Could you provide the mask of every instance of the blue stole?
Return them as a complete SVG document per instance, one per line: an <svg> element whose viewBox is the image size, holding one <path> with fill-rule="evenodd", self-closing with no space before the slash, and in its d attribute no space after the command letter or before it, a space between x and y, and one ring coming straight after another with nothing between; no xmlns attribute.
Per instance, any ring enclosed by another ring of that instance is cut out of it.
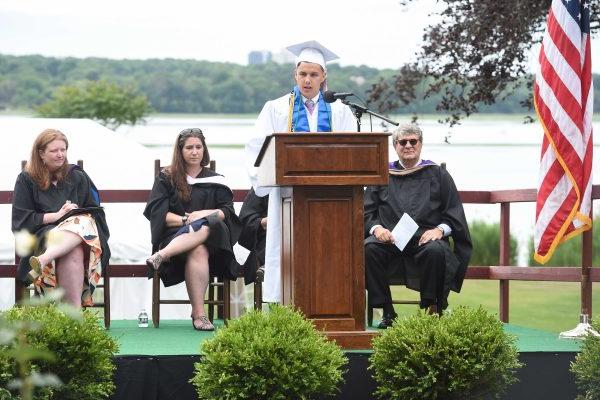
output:
<svg viewBox="0 0 600 400"><path fill-rule="evenodd" d="M299 88L295 85L293 92L294 99L292 121L292 132L310 132L307 113L305 106L302 101L302 96ZM317 132L332 132L331 121L331 108L330 104L325 102L321 93L317 104L318 106L318 111Z"/></svg>

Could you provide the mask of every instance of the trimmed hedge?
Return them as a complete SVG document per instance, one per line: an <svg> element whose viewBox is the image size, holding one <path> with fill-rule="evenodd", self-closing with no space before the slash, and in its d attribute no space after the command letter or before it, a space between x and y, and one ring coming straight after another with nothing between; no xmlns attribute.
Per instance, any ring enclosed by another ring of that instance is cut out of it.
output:
<svg viewBox="0 0 600 400"><path fill-rule="evenodd" d="M600 399L600 337L592 335L587 335L582 344L580 353L576 357L575 361L571 365L571 370L575 375L577 387L583 394L577 397L577 400ZM598 332L600 332L600 314L592 323L592 327Z"/></svg>
<svg viewBox="0 0 600 400"><path fill-rule="evenodd" d="M116 368L113 362L113 354L118 351L118 344L100 325L97 317L91 311L83 310L81 320L74 319L53 305L42 305L34 307L14 307L2 314L8 323L22 321L34 321L40 325L38 329L29 331L26 335L28 343L35 349L46 350L54 355L54 361L35 360L32 364L32 370L43 373L48 372L58 376L64 384L58 387L36 389L35 400L59 399L64 400L97 399L106 399L114 392L113 374ZM0 387L6 387L7 383L16 377L14 362L7 355L9 347L0 345ZM8 399L18 399L15 394Z"/></svg>
<svg viewBox="0 0 600 400"><path fill-rule="evenodd" d="M430 315L422 311L412 316L397 321L373 341L374 352L370 359L371 363L370 369L374 371L374 378L378 384L376 392L377 397L403 400L450 399L480 399L492 396L498 397L510 384L516 382L515 371L523 365L518 361L518 354L514 342L515 338L505 333L500 321L482 308L472 309L459 307L441 317Z"/></svg>
<svg viewBox="0 0 600 400"><path fill-rule="evenodd" d="M269 312L250 311L237 320L231 320L226 328L219 329L213 338L203 342L201 350L204 355L202 362L195 364L196 375L191 379L201 399L219 400L252 399L286 400L291 399L309 399L314 396L334 393L342 380L343 368L348 363L340 348L334 343L329 341L299 312L283 306L271 305Z"/></svg>

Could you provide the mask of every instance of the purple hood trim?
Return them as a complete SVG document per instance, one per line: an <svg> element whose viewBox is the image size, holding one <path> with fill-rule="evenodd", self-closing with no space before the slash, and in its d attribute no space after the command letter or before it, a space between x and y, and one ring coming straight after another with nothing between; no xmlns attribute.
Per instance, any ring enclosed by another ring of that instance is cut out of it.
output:
<svg viewBox="0 0 600 400"><path fill-rule="evenodd" d="M398 160L394 161L389 163L389 169L399 170L404 168L400 165ZM429 160L421 160L419 164L415 166L415 167L427 165L435 165L435 163L433 161Z"/></svg>

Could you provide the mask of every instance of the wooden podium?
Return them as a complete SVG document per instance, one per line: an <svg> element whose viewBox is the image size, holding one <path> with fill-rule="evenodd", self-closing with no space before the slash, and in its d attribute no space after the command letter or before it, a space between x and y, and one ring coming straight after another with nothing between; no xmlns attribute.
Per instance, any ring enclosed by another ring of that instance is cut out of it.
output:
<svg viewBox="0 0 600 400"><path fill-rule="evenodd" d="M365 300L363 192L363 186L388 184L388 134L378 133L276 133L266 138L255 165L259 167L258 181L260 186L282 186L282 245L281 250L282 304L296 306L332 339L345 348L369 348L374 332L365 332Z"/></svg>

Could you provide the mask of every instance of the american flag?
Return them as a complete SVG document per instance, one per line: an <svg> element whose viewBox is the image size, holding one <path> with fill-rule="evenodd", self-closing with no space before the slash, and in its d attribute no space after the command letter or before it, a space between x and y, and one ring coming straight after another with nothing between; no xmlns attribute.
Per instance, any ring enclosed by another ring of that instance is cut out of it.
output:
<svg viewBox="0 0 600 400"><path fill-rule="evenodd" d="M592 222L590 217L592 180L592 135L593 87L591 71L590 22L589 0L553 0L548 16L539 57L539 66L534 87L534 102L537 114L544 131L541 156L540 177L538 189L534 241L536 261L543 264L550 259L559 243L563 242L590 228Z"/></svg>

